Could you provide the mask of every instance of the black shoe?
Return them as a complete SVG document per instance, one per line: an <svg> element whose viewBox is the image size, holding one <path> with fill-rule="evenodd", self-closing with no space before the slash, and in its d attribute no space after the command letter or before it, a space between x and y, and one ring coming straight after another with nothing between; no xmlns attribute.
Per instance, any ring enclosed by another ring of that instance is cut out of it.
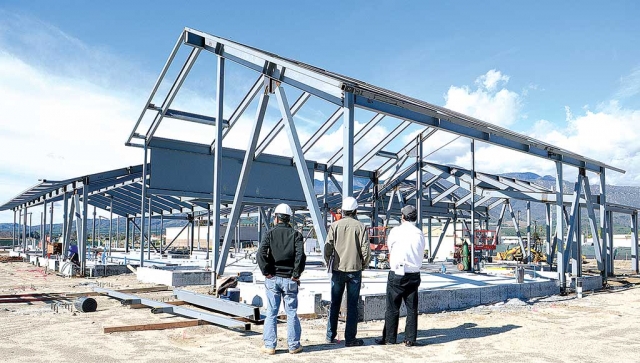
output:
<svg viewBox="0 0 640 363"><path fill-rule="evenodd" d="M386 340L382 339L375 339L375 343L378 345L385 345L387 344Z"/></svg>
<svg viewBox="0 0 640 363"><path fill-rule="evenodd" d="M327 339L325 340L325 344L336 344L338 343L337 339L333 338L335 339Z"/></svg>
<svg viewBox="0 0 640 363"><path fill-rule="evenodd" d="M355 339L355 340L348 342L345 343L345 346L348 347L353 347L362 346L364 345L364 341L361 339Z"/></svg>
<svg viewBox="0 0 640 363"><path fill-rule="evenodd" d="M404 341L404 345L407 347L412 347L416 345L416 342L410 341Z"/></svg>

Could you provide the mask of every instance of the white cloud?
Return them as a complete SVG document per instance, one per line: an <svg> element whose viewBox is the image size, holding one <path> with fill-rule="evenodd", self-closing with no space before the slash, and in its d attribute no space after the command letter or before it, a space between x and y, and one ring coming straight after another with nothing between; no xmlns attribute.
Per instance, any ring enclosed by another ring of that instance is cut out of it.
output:
<svg viewBox="0 0 640 363"><path fill-rule="evenodd" d="M504 82L505 85L508 82L510 77L508 75L504 75L499 71L492 69L485 74L481 76L476 79L475 83L481 87L483 87L488 91L492 92L498 87L500 83Z"/></svg>
<svg viewBox="0 0 640 363"><path fill-rule="evenodd" d="M628 98L637 95L640 91L640 65L632 70L629 74L625 76L620 78L620 86L616 93L614 97L618 99Z"/></svg>
<svg viewBox="0 0 640 363"><path fill-rule="evenodd" d="M458 87L456 86L451 86L444 97L446 101L445 107L458 112L504 127L513 125L518 118L522 107L521 102L522 96L517 93L504 88L498 89L499 84L505 83L509 80L508 76L502 75L499 71L491 70L479 77L476 81L478 88L473 90L467 86Z"/></svg>

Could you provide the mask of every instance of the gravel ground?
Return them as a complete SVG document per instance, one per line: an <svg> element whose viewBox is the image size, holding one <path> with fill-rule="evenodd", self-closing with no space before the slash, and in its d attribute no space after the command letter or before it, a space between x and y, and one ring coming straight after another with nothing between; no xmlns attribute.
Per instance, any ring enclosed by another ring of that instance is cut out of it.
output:
<svg viewBox="0 0 640 363"><path fill-rule="evenodd" d="M640 331L640 290L633 285L640 282L638 278L627 277L613 282L611 290L586 294L581 300L571 296L554 296L526 301L515 299L487 306L479 306L466 310L420 315L418 346L410 348L401 345L376 346L372 339L379 336L384 322L378 321L359 324L359 337L365 339L365 347L345 348L344 344L324 345L326 319L302 320L304 353L294 356L286 353L286 324L279 324L280 342L276 356L265 356L260 353L262 326L252 326L251 332L240 332L209 325L169 330L103 334L102 327L110 326L185 320L165 314L151 314L148 309L127 309L116 300L97 296L98 311L94 313L80 313L61 308L55 313L46 303L0 304L0 344L3 362L112 362L126 360L142 362L185 362L204 361L245 362L252 359L271 362L412 362L640 362L640 343L637 338ZM117 276L95 280L62 278L25 263L1 263L0 268L0 295L35 292L73 292L90 291L89 284L99 282L114 289L150 286L136 281L134 276ZM171 293L158 292L143 295L155 299L167 298ZM405 322L401 319L401 332Z"/></svg>

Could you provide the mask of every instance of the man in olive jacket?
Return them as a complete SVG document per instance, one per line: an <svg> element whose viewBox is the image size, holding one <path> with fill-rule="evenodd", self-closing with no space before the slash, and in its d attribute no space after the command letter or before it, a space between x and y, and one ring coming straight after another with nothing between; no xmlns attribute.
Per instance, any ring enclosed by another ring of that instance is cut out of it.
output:
<svg viewBox="0 0 640 363"><path fill-rule="evenodd" d="M342 207L343 218L331 224L327 233L327 239L324 249L324 258L331 271L331 304L326 337L327 343L336 343L337 326L341 303L345 287L347 291L347 312L345 334L345 347L364 345L363 339L356 339L358 316L358 301L360 293L362 271L368 267L371 256L370 246L367 232L364 225L356 219L358 204L354 197L348 197L343 200Z"/></svg>
<svg viewBox="0 0 640 363"><path fill-rule="evenodd" d="M279 204L275 210L274 227L267 232L261 242L257 255L257 261L260 269L265 278L265 290L267 298L267 315L264 321L263 337L264 343L263 352L270 355L274 354L277 343L277 336L276 321L281 301L284 300L284 306L287 317L287 333L289 353L295 354L303 351L300 343L301 329L300 321L297 315L299 279L305 268L306 256L304 252L303 237L301 233L292 228L289 223L293 212L287 204Z"/></svg>

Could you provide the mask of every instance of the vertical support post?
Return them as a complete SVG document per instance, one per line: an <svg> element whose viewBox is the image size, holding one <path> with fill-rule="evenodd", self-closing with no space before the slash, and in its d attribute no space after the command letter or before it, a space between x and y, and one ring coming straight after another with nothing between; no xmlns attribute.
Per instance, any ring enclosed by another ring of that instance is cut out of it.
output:
<svg viewBox="0 0 640 363"><path fill-rule="evenodd" d="M324 253L324 244L326 240L326 227L324 223L320 218L320 211L314 189L313 183L303 154L293 118L291 114L286 95L282 87L276 87L276 94L282 116L285 121L285 126L289 140L290 146L297 171L302 187L310 214L315 227L318 240L322 253Z"/></svg>
<svg viewBox="0 0 640 363"><path fill-rule="evenodd" d="M148 142L146 139L144 145L143 168L142 177L141 184L142 182L141 201L141 210L140 233L140 267L144 267L144 238L145 216L145 199L147 191L146 188L148 169L147 165L148 145L147 147ZM132 243L133 246L133 240Z"/></svg>
<svg viewBox="0 0 640 363"><path fill-rule="evenodd" d="M50 243L53 244L53 226L54 208L54 204L55 203L51 202L50 209L50 216L49 227ZM25 227L25 233L26 231L26 225ZM25 212L26 214L26 210L25 208Z"/></svg>
<svg viewBox="0 0 640 363"><path fill-rule="evenodd" d="M532 259L532 248L531 221L531 208L530 201L526 201L526 207L527 229L528 252L527 262L529 263L533 262Z"/></svg>
<svg viewBox="0 0 640 363"><path fill-rule="evenodd" d="M262 241L262 236L263 230L262 232L263 222L263 212L262 207L257 207L259 208L258 213L258 220L257 218L258 226L258 243L261 243Z"/></svg>
<svg viewBox="0 0 640 363"><path fill-rule="evenodd" d="M613 237L614 226L613 219L613 212L608 210L607 215L607 227L609 239L608 248L608 252L607 254L609 262L609 276L615 276L614 258Z"/></svg>
<svg viewBox="0 0 640 363"><path fill-rule="evenodd" d="M325 172L323 172L323 204L322 219L324 224L327 225L327 223L328 209L329 209L327 201L328 187L328 174L325 170Z"/></svg>
<svg viewBox="0 0 640 363"><path fill-rule="evenodd" d="M14 219L13 217L12 234L12 248L15 248L16 244L17 246L16 239L16 227L17 213L15 208L13 211ZM22 251L25 252L27 251Z"/></svg>
<svg viewBox="0 0 640 363"><path fill-rule="evenodd" d="M109 228L109 235L108 256L111 257L112 252L113 230L112 232L113 222L113 197L111 197L110 200L110 209Z"/></svg>
<svg viewBox="0 0 640 363"><path fill-rule="evenodd" d="M63 257L66 253L68 251L69 243L67 236L67 229L69 226L67 222L69 213L68 206L68 193L65 188L63 202L63 211L62 232L61 237L62 243L62 247Z"/></svg>
<svg viewBox="0 0 640 363"><path fill-rule="evenodd" d="M604 259L604 272L603 281L604 283L609 275L610 267L608 260L608 246L610 242L610 237L607 230L606 202L606 169L602 167L600 173L600 227L602 242L602 249L601 254Z"/></svg>
<svg viewBox="0 0 640 363"><path fill-rule="evenodd" d="M164 237L164 216L162 213L160 216L160 253L162 254L164 242L163 235Z"/></svg>
<svg viewBox="0 0 640 363"><path fill-rule="evenodd" d="M210 256L210 249L211 243L210 238L211 218L211 207L208 203L207 208L207 224L206 222L207 229L207 233L206 240L207 238L206 245L206 260L209 260ZM260 218L260 214L258 214L258 218Z"/></svg>
<svg viewBox="0 0 640 363"><path fill-rule="evenodd" d="M130 233L130 220L128 216L126 216L125 229L125 254L127 254L129 253Z"/></svg>
<svg viewBox="0 0 640 363"><path fill-rule="evenodd" d="M423 217L422 211L423 213L423 182L422 178L423 174L422 167L423 151L423 143L422 145L423 136L421 132L417 137L417 164L416 169L417 173L416 180L416 203L418 219L416 225L422 233L423 227L422 219Z"/></svg>
<svg viewBox="0 0 640 363"><path fill-rule="evenodd" d="M551 205L549 204L545 204L545 221L546 243L546 251L547 261L551 266L552 262L553 252L551 249L551 222L552 224Z"/></svg>
<svg viewBox="0 0 640 363"><path fill-rule="evenodd" d="M201 242L200 229L201 225L202 217L200 217L199 216L198 221L197 238L198 250L201 250Z"/></svg>
<svg viewBox="0 0 640 363"><path fill-rule="evenodd" d="M563 170L561 161L556 161L556 237L555 235L556 240L555 244L557 248L557 270L559 277L561 291L564 292L566 288L566 279L564 261L563 252L564 254L564 229L563 206Z"/></svg>
<svg viewBox="0 0 640 363"><path fill-rule="evenodd" d="M217 89L216 98L216 118L217 120L215 128L215 143L213 152L214 156L213 179L213 196L212 200L213 210L213 261L212 266L217 266L219 250L220 228L220 202L221 196L220 179L222 160L222 135L223 127L222 127L224 100L224 89L225 59L219 55L217 58L217 72L216 85ZM215 269L214 270L212 280L213 283L212 290L216 290L217 276Z"/></svg>
<svg viewBox="0 0 640 363"><path fill-rule="evenodd" d="M45 196L45 201L43 207L43 230L44 232L42 238L42 253L41 255L43 258L46 257L47 244L46 241L46 235L47 215L47 201Z"/></svg>
<svg viewBox="0 0 640 363"><path fill-rule="evenodd" d="M191 224L190 239L189 237L190 242L189 247L190 245L190 255L193 255L194 247L194 243L195 223L195 214L194 207L192 207L191 210Z"/></svg>
<svg viewBox="0 0 640 363"><path fill-rule="evenodd" d="M26 206L24 209L23 232L23 251L26 251L27 249L27 238L28 236L26 232L27 232L27 221L28 209Z"/></svg>
<svg viewBox="0 0 640 363"><path fill-rule="evenodd" d="M428 242L429 258L429 262L433 262L433 257L434 259L432 248L432 222L433 218L430 216L428 219L427 225L428 229L428 234L427 238Z"/></svg>
<svg viewBox="0 0 640 363"><path fill-rule="evenodd" d="M470 245L470 265L471 267L470 272L475 272L475 191L476 187L475 156L475 140L471 139L471 191L471 216Z"/></svg>
<svg viewBox="0 0 640 363"><path fill-rule="evenodd" d="M148 218L148 223L147 242L147 259L150 260L151 258L151 247L152 239L151 241L152 225L152 195L149 195L148 200L149 198L149 202L148 211L149 209Z"/></svg>
<svg viewBox="0 0 640 363"><path fill-rule="evenodd" d="M29 231L28 229L29 236L31 239L32 245L35 244L34 239L30 236L32 236L32 216L33 212L30 212L29 215ZM35 245L34 248L35 250Z"/></svg>
<svg viewBox="0 0 640 363"><path fill-rule="evenodd" d="M92 229L92 247L96 248L96 223L97 209L95 205L93 209Z"/></svg>
<svg viewBox="0 0 640 363"><path fill-rule="evenodd" d="M120 230L119 225L120 225L119 220L120 222L120 216L117 216L116 219L116 246L115 244L116 249L120 247L119 246L120 234L119 235Z"/></svg>
<svg viewBox="0 0 640 363"><path fill-rule="evenodd" d="M354 102L354 94L350 92L344 92L343 109L344 109L343 116L343 171L342 178L343 190L342 194L343 198L353 196L354 147L354 119L355 115Z"/></svg>
<svg viewBox="0 0 640 363"><path fill-rule="evenodd" d="M86 275L86 261L87 235L88 206L88 195L89 183L88 179L85 179L83 184L82 211L82 229L81 227L82 241L78 243L82 244L80 249L79 247L80 255L80 265L81 275L84 276Z"/></svg>
<svg viewBox="0 0 640 363"><path fill-rule="evenodd" d="M43 216L43 214L45 213L41 212L40 225L40 231L41 249L43 248L44 244L44 236L45 232Z"/></svg>
<svg viewBox="0 0 640 363"><path fill-rule="evenodd" d="M638 211L635 211L631 216L631 231L632 229L631 238L631 243L632 247L631 254L632 252L631 267L636 274L640 273L640 267L638 255L638 242L639 244L638 235Z"/></svg>

